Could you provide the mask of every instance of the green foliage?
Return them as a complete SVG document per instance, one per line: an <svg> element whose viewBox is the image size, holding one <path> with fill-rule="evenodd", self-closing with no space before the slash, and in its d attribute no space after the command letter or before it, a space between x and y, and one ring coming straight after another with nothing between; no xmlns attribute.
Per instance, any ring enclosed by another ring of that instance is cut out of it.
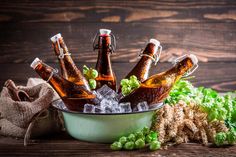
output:
<svg viewBox="0 0 236 157"><path fill-rule="evenodd" d="M171 105L173 105L177 103L181 100L182 100L188 104L192 102L200 106L202 110L206 112L208 115L208 119L209 121L218 120L223 121L221 120L227 121L227 124L234 128L235 128L236 124L236 98L232 95L236 93L227 93L227 94L223 96L218 93L214 90L209 88L200 87L196 88L188 81L184 80L179 80L174 86L170 92L170 93L165 102Z"/></svg>

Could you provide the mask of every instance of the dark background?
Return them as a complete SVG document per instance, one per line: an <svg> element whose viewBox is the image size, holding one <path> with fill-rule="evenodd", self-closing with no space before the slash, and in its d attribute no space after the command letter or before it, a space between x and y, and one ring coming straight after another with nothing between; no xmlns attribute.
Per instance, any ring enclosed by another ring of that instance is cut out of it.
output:
<svg viewBox="0 0 236 157"><path fill-rule="evenodd" d="M233 0L203 1L184 0L175 2L170 0L166 1L57 1L38 1L0 1L0 88L9 77L19 84L25 84L28 78L37 76L35 72L28 66L34 58L38 57L53 66L58 68L58 63L51 46L50 37L60 32L65 40L74 60L80 68L85 64L92 66L96 65L97 53L92 51L92 40L99 28L110 28L117 38L117 50L112 56L112 66L119 80L134 66L137 61L137 55L140 50L150 38L155 38L161 41L163 48L163 54L161 60L156 67L152 67L151 74L168 69L172 64L167 60L173 60L173 58L189 52L196 54L201 62L199 68L194 74L197 77L191 81L197 86L202 85L213 88L219 91L231 91L236 89L236 1Z"/></svg>

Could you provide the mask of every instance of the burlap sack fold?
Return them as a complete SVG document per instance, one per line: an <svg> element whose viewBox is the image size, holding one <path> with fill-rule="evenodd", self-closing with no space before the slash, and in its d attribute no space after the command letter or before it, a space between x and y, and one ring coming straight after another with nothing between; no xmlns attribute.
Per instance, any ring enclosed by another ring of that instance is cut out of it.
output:
<svg viewBox="0 0 236 157"><path fill-rule="evenodd" d="M50 86L46 83L42 83L43 81L39 79L34 79L30 78L26 86L18 86L17 88L26 92L30 96L31 102L27 101L13 101L11 91L7 87L3 87L3 88L0 94L0 135L18 137L24 138L26 135L28 139L31 134L37 136L46 134L51 132L60 130L62 126L58 112L53 108L49 106L58 96ZM39 82L40 84L36 83Z"/></svg>

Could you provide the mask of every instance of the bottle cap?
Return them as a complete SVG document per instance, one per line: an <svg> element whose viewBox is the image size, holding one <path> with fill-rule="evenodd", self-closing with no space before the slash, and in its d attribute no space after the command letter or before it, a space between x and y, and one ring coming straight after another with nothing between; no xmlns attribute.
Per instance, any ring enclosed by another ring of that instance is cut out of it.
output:
<svg viewBox="0 0 236 157"><path fill-rule="evenodd" d="M160 42L158 40L154 39L150 39L149 42L150 43L152 43L156 45L157 47L160 46Z"/></svg>
<svg viewBox="0 0 236 157"><path fill-rule="evenodd" d="M62 33L59 33L50 38L50 40L54 43L60 38L62 37L61 34Z"/></svg>
<svg viewBox="0 0 236 157"><path fill-rule="evenodd" d="M110 35L111 31L112 30L106 29L99 29L100 35Z"/></svg>
<svg viewBox="0 0 236 157"><path fill-rule="evenodd" d="M194 65L197 65L198 64L198 60L196 56L197 55L191 54L189 56L191 59Z"/></svg>
<svg viewBox="0 0 236 157"><path fill-rule="evenodd" d="M157 40L152 38L152 39L149 40L149 43L153 43L155 45L155 49L154 52L156 53L158 49L160 46L160 42ZM161 53L161 52L160 51L160 53ZM159 57L160 57L160 56L159 55Z"/></svg>
<svg viewBox="0 0 236 157"><path fill-rule="evenodd" d="M33 62L31 63L30 68L31 66L34 70L36 68L41 61L39 58L35 58Z"/></svg>

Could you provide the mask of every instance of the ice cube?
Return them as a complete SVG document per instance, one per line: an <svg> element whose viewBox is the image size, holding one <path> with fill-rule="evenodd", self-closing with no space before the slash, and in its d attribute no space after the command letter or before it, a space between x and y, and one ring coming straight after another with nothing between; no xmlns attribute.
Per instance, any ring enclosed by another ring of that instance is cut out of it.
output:
<svg viewBox="0 0 236 157"><path fill-rule="evenodd" d="M115 106L117 107L113 107L112 112L113 113L121 113L121 107L119 106Z"/></svg>
<svg viewBox="0 0 236 157"><path fill-rule="evenodd" d="M103 98L103 96L99 93L95 91L92 91L93 94L97 96L95 97L100 100L104 99Z"/></svg>
<svg viewBox="0 0 236 157"><path fill-rule="evenodd" d="M112 89L106 85L103 85L102 87L97 90L97 93L101 95L102 97L109 98L115 98L118 94Z"/></svg>
<svg viewBox="0 0 236 157"><path fill-rule="evenodd" d="M111 106L107 106L104 108L104 112L107 113L112 113L113 110Z"/></svg>
<svg viewBox="0 0 236 157"><path fill-rule="evenodd" d="M145 101L138 103L137 107L138 111L145 111L149 109L149 107L146 101Z"/></svg>
<svg viewBox="0 0 236 157"><path fill-rule="evenodd" d="M103 108L107 107L108 106L112 106L112 102L108 99L104 98L100 103L100 107Z"/></svg>
<svg viewBox="0 0 236 157"><path fill-rule="evenodd" d="M86 113L94 113L95 111L95 106L91 104L86 104L85 103L83 112Z"/></svg>
<svg viewBox="0 0 236 157"><path fill-rule="evenodd" d="M103 113L106 112L102 110L100 106L95 106L94 109L95 113Z"/></svg>
<svg viewBox="0 0 236 157"><path fill-rule="evenodd" d="M120 103L119 105L121 109L121 112L124 113L132 112L131 104L128 102L124 103Z"/></svg>

